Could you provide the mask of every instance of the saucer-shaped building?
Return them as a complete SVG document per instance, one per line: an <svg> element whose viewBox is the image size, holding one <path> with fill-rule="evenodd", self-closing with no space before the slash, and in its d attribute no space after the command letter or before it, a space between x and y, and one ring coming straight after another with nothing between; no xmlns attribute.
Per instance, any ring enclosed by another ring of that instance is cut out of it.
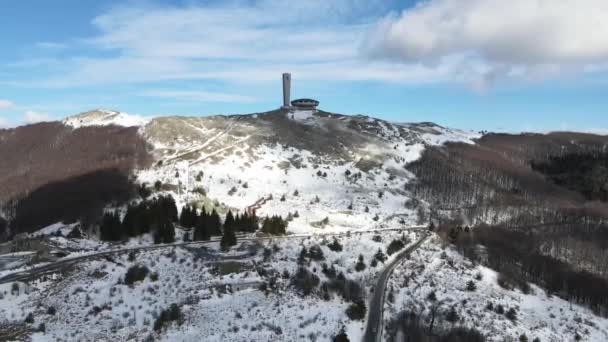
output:
<svg viewBox="0 0 608 342"><path fill-rule="evenodd" d="M305 99L298 99L291 101L292 108L293 107L297 109L308 110L316 110L317 106L319 105L319 101L313 99L309 99L303 98Z"/></svg>

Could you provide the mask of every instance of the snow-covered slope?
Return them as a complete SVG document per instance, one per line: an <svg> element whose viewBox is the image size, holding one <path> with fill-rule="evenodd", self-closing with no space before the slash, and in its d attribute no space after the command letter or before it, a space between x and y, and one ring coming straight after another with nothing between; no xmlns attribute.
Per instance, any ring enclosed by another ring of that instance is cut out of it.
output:
<svg viewBox="0 0 608 342"><path fill-rule="evenodd" d="M146 124L150 119L141 116L118 112L99 109L101 110L95 110L71 116L63 120L63 123L68 126L75 128L90 126L103 126L114 125L127 127L142 126Z"/></svg>
<svg viewBox="0 0 608 342"><path fill-rule="evenodd" d="M278 110L273 112L249 115L203 117L168 117L154 119L140 131L154 147L156 167L138 172L138 180L151 185L159 181L171 188L181 204L217 201L240 212L261 198L271 197L257 213L263 215L287 215L298 211L299 216L289 225L289 232L296 233L319 231L319 221L329 217L329 224L322 225L325 230L348 230L378 226L387 226L398 221L413 224L417 222L417 215L405 206L409 198L404 186L413 177L405 168L406 164L419 158L425 146L441 144L448 141L471 143L478 137L477 133L448 129L432 124L398 124L363 116L348 116L323 112Z"/></svg>

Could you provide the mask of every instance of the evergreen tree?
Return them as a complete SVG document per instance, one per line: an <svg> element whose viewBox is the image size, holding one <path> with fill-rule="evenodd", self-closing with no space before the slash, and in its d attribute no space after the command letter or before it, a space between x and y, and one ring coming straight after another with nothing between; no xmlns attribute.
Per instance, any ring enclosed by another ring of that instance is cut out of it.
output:
<svg viewBox="0 0 608 342"><path fill-rule="evenodd" d="M180 215L179 221L181 226L187 228L192 228L196 225L197 217L196 209L190 206L184 206Z"/></svg>
<svg viewBox="0 0 608 342"><path fill-rule="evenodd" d="M207 228L209 231L211 236L221 236L222 234L222 226L219 214L217 213L215 209L213 209L211 213L208 217L208 221Z"/></svg>
<svg viewBox="0 0 608 342"><path fill-rule="evenodd" d="M350 341L345 331L345 329L346 328L342 327L340 333L334 337L333 341L336 342L350 342Z"/></svg>
<svg viewBox="0 0 608 342"><path fill-rule="evenodd" d="M324 256L323 252L320 246L316 245L310 247L308 254L310 259L313 260L317 261L321 261L325 259Z"/></svg>
<svg viewBox="0 0 608 342"><path fill-rule="evenodd" d="M341 252L343 249L343 247L336 238L334 238L332 243L328 244L328 248L333 251L336 252Z"/></svg>
<svg viewBox="0 0 608 342"><path fill-rule="evenodd" d="M223 234L220 243L221 249L226 252L231 247L237 244L237 239L235 233L235 220L230 210L226 217L224 225Z"/></svg>
<svg viewBox="0 0 608 342"><path fill-rule="evenodd" d="M348 316L351 320L361 320L365 318L366 310L366 306L364 300L360 298L358 298L354 300L354 302L347 308L346 312Z"/></svg>
<svg viewBox="0 0 608 342"><path fill-rule="evenodd" d="M265 218L261 229L263 233L274 235L282 235L286 234L287 221L283 220L280 216L274 216L269 218Z"/></svg>
<svg viewBox="0 0 608 342"><path fill-rule="evenodd" d="M123 238L122 229L122 225L118 213L105 213L102 219L100 227L100 238L105 241L119 241Z"/></svg>
<svg viewBox="0 0 608 342"><path fill-rule="evenodd" d="M383 253L381 249L378 249L377 253L375 254L374 259L378 261L383 263L385 262L387 258L385 254Z"/></svg>
<svg viewBox="0 0 608 342"><path fill-rule="evenodd" d="M305 246L303 246L300 252L298 259L298 264L300 265L304 265L306 262L307 257L308 259L308 252Z"/></svg>
<svg viewBox="0 0 608 342"><path fill-rule="evenodd" d="M171 243L175 242L175 231L173 223L166 219L160 223L157 229L154 234L154 240L155 244L167 243Z"/></svg>
<svg viewBox="0 0 608 342"><path fill-rule="evenodd" d="M467 291L471 291L471 292L476 290L476 285L474 281L470 280L469 280L466 285L466 287Z"/></svg>
<svg viewBox="0 0 608 342"><path fill-rule="evenodd" d="M446 319L447 321L453 324L457 322L459 320L459 316L457 312L456 311L455 307L452 307L448 313L447 312Z"/></svg>
<svg viewBox="0 0 608 342"><path fill-rule="evenodd" d="M211 236L211 232L208 226L209 221L209 217L203 207L201 214L197 216L194 233L193 239L194 241L209 240Z"/></svg>
<svg viewBox="0 0 608 342"><path fill-rule="evenodd" d="M224 235L227 229L233 232L235 231L235 220L234 216L231 211L228 211L228 212L225 218L224 225Z"/></svg>
<svg viewBox="0 0 608 342"><path fill-rule="evenodd" d="M366 266L364 262L364 258L363 255L360 254L358 260L358 261L355 266L355 270L358 272L365 270Z"/></svg>

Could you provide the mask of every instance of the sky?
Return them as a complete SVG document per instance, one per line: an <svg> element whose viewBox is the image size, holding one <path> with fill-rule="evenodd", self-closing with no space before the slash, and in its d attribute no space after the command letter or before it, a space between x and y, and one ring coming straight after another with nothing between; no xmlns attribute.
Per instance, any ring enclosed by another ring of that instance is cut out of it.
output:
<svg viewBox="0 0 608 342"><path fill-rule="evenodd" d="M392 0L223 0L139 1L24 0L0 2L0 128L58 119L98 107L146 116L165 115L200 115L250 113L277 109L281 104L281 73L292 73L292 98L302 97L319 99L321 110L346 114L365 114L396 122L430 121L455 128L510 132L564 130L608 132L608 0Z"/></svg>

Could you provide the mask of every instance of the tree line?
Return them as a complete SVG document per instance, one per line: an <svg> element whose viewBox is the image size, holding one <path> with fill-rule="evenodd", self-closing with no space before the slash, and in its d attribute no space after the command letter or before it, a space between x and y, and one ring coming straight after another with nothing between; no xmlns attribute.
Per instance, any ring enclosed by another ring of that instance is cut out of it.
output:
<svg viewBox="0 0 608 342"><path fill-rule="evenodd" d="M596 313L604 316L608 315L608 280L585 270L577 269L570 264L542 253L540 248L543 238L530 231L519 230L496 227L479 226L469 230L454 228L450 229L447 236L450 241L456 244L458 250L471 259L485 264L489 267L501 273L504 283L517 285L525 292L529 290L528 282L534 283L542 287L550 293L555 294L563 298L589 307ZM485 246L485 252L479 252L478 245Z"/></svg>
<svg viewBox="0 0 608 342"><path fill-rule="evenodd" d="M187 229L193 229L192 241L203 241L208 240L213 236L221 236L220 245L224 251L237 243L236 232L251 233L259 230L258 216L246 212L235 215L229 210L223 221L215 209L208 212L203 208L200 212L192 206L188 205L184 207L178 217L178 211L174 199L170 196L160 196L153 199L143 201L135 205L129 205L122 221L118 212L109 212L104 214L100 223L100 239L107 241L120 241L133 237L153 232L155 243L170 243L175 241L175 223ZM266 217L262 222L262 232L274 235L284 234L288 223L281 216Z"/></svg>

